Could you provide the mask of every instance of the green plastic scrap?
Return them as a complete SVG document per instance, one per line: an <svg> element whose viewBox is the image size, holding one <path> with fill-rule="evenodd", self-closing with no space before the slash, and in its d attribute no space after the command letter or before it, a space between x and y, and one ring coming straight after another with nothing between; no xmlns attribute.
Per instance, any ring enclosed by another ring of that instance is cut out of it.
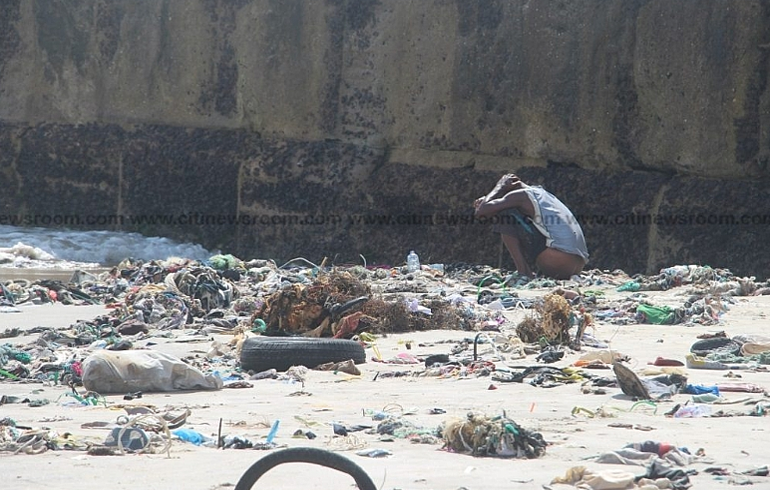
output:
<svg viewBox="0 0 770 490"><path fill-rule="evenodd" d="M630 412L634 411L637 407L646 405L654 408L653 414L657 414L657 408L658 410L657 404L649 400L643 400L635 403L630 407L629 412Z"/></svg>
<svg viewBox="0 0 770 490"><path fill-rule="evenodd" d="M64 393L59 396L56 401L58 403L61 398L67 396L74 398L79 402L84 405L88 405L91 403L87 403L79 394L73 393L71 393L67 392L69 393Z"/></svg>
<svg viewBox="0 0 770 490"><path fill-rule="evenodd" d="M6 343L0 347L0 366L8 362L8 360L16 360L24 364L29 364L31 361L31 357L29 353L16 349L11 345Z"/></svg>
<svg viewBox="0 0 770 490"><path fill-rule="evenodd" d="M698 395L692 395L692 399L694 403L712 403L721 399L720 396L713 393L705 393Z"/></svg>
<svg viewBox="0 0 770 490"><path fill-rule="evenodd" d="M727 364L732 363L741 364L739 363L755 362L764 365L770 365L770 351L765 351L760 353L751 355L742 356L729 353L711 352L705 357L710 360L717 361Z"/></svg>
<svg viewBox="0 0 770 490"><path fill-rule="evenodd" d="M19 351L14 353L13 356L16 360L21 362L23 364L29 364L31 361L31 357L29 353Z"/></svg>
<svg viewBox="0 0 770 490"><path fill-rule="evenodd" d="M217 270L224 270L231 269L237 267L241 265L241 260L230 254L219 254L213 256L209 258L209 265L213 268Z"/></svg>
<svg viewBox="0 0 770 490"><path fill-rule="evenodd" d="M84 396L72 392L68 392L59 396L56 401L58 403L60 399L64 396L68 396L76 399L80 403L85 406L97 406L101 400L103 404L107 408L107 402L105 398L101 395L93 392L90 392Z"/></svg>
<svg viewBox="0 0 770 490"><path fill-rule="evenodd" d="M596 416L595 412L580 406L576 406L572 409L571 413L573 416L578 414L581 413L585 413L589 418L593 418Z"/></svg>
<svg viewBox="0 0 770 490"><path fill-rule="evenodd" d="M519 431L511 424L509 423L504 425L506 433L507 432L512 433L517 436L519 435Z"/></svg>
<svg viewBox="0 0 770 490"><path fill-rule="evenodd" d="M505 281L499 278L494 275L488 275L481 280L478 284L477 291L477 298L480 298L482 285L489 279L491 279L497 282L502 285L502 291L504 295L507 295L507 285Z"/></svg>
<svg viewBox="0 0 770 490"><path fill-rule="evenodd" d="M263 333L266 331L267 327L265 321L259 318L258 318L254 320L253 325L252 332L259 333Z"/></svg>
<svg viewBox="0 0 770 490"><path fill-rule="evenodd" d="M628 291L634 292L639 291L641 286L638 282L634 281L628 281L623 284L617 288L618 293L619 292Z"/></svg>
<svg viewBox="0 0 770 490"><path fill-rule="evenodd" d="M655 306L644 304L638 304L636 312L643 314L647 323L656 324L671 324L674 322L675 316L673 309L667 306Z"/></svg>

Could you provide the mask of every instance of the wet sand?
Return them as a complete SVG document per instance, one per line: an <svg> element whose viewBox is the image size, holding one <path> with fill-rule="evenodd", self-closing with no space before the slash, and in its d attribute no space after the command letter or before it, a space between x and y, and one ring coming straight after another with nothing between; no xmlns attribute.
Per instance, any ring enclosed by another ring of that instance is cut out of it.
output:
<svg viewBox="0 0 770 490"><path fill-rule="evenodd" d="M605 395L581 394L580 383L544 388L527 384L492 382L489 377L440 379L435 377L374 378L377 373L418 368L367 362L360 377L312 371L300 396L301 386L276 380L253 381L254 388L226 389L214 392L150 393L128 403L119 395L106 396L111 407L59 406L55 401L68 390L60 386L0 383L0 394L50 399L53 403L35 409L19 403L0 406L0 417L11 417L20 425L53 428L76 438L103 442L106 429L81 429L81 424L98 421L114 422L123 404L144 404L177 409L188 407L193 412L185 426L214 436L221 417L224 434L240 435L255 442L263 440L276 418L281 421L275 442L281 445L325 447L334 442L331 423L377 425L362 413L364 409L380 410L393 403L414 414L404 418L428 428L475 410L493 416L504 413L525 428L538 431L551 443L543 457L531 460L476 457L439 450L441 445L417 444L398 438L391 442L379 441L377 435L355 433L367 448L388 449L393 456L375 459L359 456L353 451L340 451L365 469L379 488L391 490L538 489L573 466L584 465L596 471L618 470L641 474L643 468L600 464L584 458L646 440L665 441L695 451L700 448L718 465L738 472L768 463L766 418L746 417L677 419L663 416L674 404L690 400L690 395L676 394L673 402L660 403L656 411L643 405L630 412L635 402L611 387ZM168 457L164 454L90 456L82 451L50 451L37 455L0 453L4 488L77 490L154 488L211 490L231 488L249 466L266 452L258 450L219 450L174 440ZM770 296L737 298L719 325L709 327L672 325L597 325L596 337L611 343L611 349L631 357L630 367L640 369L659 356L681 359L700 333L724 330L729 334L766 334ZM281 465L261 479L254 488L293 488L312 489L351 488L352 480L339 472L311 465ZM22 308L22 312L0 314L0 327L67 326L76 320L103 313L102 307L48 305ZM404 340L415 342L411 354L448 353L452 343L421 347L420 343L466 338L473 333L447 330L393 335L376 341L384 359L405 351ZM206 353L212 340L229 341L229 336L214 336L201 343L181 343L165 338L152 348L178 355ZM701 471L709 464L697 463L690 466L701 472L690 479L697 489L725 488L726 482ZM688 370L690 384L711 384L726 380L724 371ZM583 414L571 415L575 406L594 410L602 406L617 416L612 418L590 418ZM770 372L740 372L743 382L770 385ZM503 330L510 334L526 312L508 310ZM298 418L318 424L309 428L319 436L313 440L292 438L295 430L308 427ZM677 289L649 295L651 299L663 302L683 301ZM506 362L510 365L535 365L534 355ZM581 353L568 353L555 367L570 365ZM770 478L753 477L755 488L770 488ZM610 426L617 423L652 428L648 431ZM546 290L521 291L522 296L541 296ZM762 396L725 392L730 399ZM608 298L624 296L610 288L604 288ZM7 342L27 342L31 337L7 338ZM430 415L432 408L442 408L447 414ZM575 488L553 484L550 488Z"/></svg>

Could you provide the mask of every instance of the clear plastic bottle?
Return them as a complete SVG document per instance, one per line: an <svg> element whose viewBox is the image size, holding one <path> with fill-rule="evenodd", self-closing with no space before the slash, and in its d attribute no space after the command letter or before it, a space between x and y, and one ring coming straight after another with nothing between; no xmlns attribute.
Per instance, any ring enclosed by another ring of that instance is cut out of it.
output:
<svg viewBox="0 0 770 490"><path fill-rule="evenodd" d="M420 270L420 263L418 255L412 249L407 257L407 272L412 273Z"/></svg>

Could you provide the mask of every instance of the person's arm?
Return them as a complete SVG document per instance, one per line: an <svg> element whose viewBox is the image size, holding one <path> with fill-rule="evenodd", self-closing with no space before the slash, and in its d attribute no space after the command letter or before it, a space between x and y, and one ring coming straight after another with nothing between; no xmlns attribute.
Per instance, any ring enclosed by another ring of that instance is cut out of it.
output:
<svg viewBox="0 0 770 490"><path fill-rule="evenodd" d="M521 180L514 174L506 174L500 178L493 189L486 195L480 197L475 200L473 205L475 210L476 212L481 204L502 197L510 191L520 189L522 184Z"/></svg>
<svg viewBox="0 0 770 490"><path fill-rule="evenodd" d="M524 189L517 189L507 193L502 197L481 202L477 206L475 212L476 216L488 216L493 215L505 209L516 209L528 216L534 216L534 208L529 198Z"/></svg>
<svg viewBox="0 0 770 490"><path fill-rule="evenodd" d="M502 197L507 193L517 188L521 181L515 174L506 174L499 179L495 186L487 195L480 198L483 202L488 201Z"/></svg>

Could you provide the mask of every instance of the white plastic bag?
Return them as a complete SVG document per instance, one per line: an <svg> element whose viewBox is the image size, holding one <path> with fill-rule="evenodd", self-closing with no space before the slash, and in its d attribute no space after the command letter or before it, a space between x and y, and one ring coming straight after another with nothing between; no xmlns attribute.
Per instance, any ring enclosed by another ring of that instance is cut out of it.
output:
<svg viewBox="0 0 770 490"><path fill-rule="evenodd" d="M83 363L83 385L88 390L103 394L110 393L125 393L138 391L149 392L164 392L180 390L217 390L222 388L224 382L216 375L205 375L197 369L170 355L150 350L136 350L118 351L100 350L87 357Z"/></svg>

